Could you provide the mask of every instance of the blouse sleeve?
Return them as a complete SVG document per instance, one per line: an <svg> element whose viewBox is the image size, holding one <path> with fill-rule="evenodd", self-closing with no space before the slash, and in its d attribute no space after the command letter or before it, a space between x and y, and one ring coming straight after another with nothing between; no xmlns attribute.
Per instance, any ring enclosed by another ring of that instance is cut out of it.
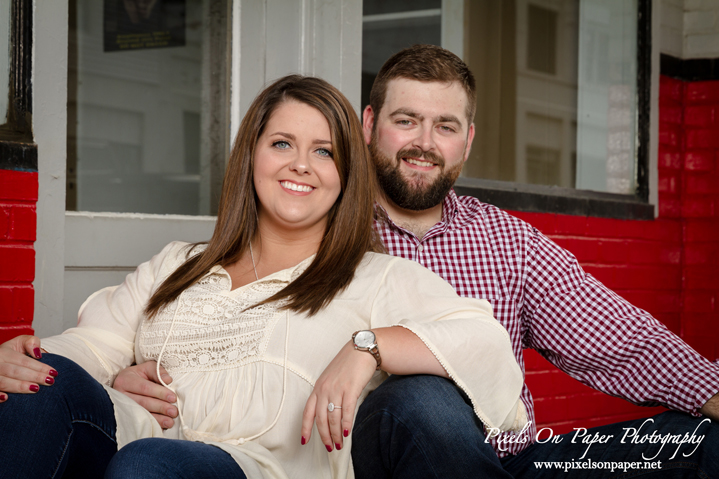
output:
<svg viewBox="0 0 719 479"><path fill-rule="evenodd" d="M523 383L523 376L512 351L509 335L502 325L493 318L491 305L485 300L459 297L451 286L441 278L417 263L395 257L386 269L372 306L371 327L400 326L409 329L423 341L447 372L449 376L468 396L476 414L488 430L495 434L500 430L520 431L527 422L526 410L519 399Z"/></svg>
<svg viewBox="0 0 719 479"><path fill-rule="evenodd" d="M142 264L132 273L128 275L122 285L105 288L91 295L80 308L77 327L69 329L57 336L43 339L41 345L46 351L70 358L81 366L100 382L110 386L119 372L134 363L135 335L144 316L143 311L163 272L167 270L167 261L177 257L185 243L174 242L170 244L149 261Z"/></svg>

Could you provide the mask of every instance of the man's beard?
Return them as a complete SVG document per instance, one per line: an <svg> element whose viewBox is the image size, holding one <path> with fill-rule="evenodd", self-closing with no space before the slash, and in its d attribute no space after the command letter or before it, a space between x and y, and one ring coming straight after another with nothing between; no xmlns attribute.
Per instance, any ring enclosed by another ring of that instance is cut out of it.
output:
<svg viewBox="0 0 719 479"><path fill-rule="evenodd" d="M420 149L416 148L403 149L398 152L394 160L383 154L378 147L375 134L373 134L370 142L369 149L375 165L379 184L385 197L401 208L416 211L421 211L440 205L461 173L463 162L460 162L455 166L445 171L445 159L432 152L424 152ZM402 158L421 158L436 164L441 170L439 175L433 182L429 183L421 177L419 173L407 179L400 170Z"/></svg>

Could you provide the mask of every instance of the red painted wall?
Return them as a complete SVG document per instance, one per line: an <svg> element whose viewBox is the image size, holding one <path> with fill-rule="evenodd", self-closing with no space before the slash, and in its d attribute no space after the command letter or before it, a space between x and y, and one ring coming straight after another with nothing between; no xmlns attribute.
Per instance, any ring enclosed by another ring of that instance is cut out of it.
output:
<svg viewBox="0 0 719 479"><path fill-rule="evenodd" d="M35 252L33 246L36 236L36 204L38 196L38 173L7 170L0 170L0 344L20 334L33 334L32 323L34 307L34 292L32 284L35 274Z"/></svg>
<svg viewBox="0 0 719 479"><path fill-rule="evenodd" d="M648 311L711 361L719 358L719 283L716 272L719 268L719 170L716 165L719 152L719 81L686 82L662 76L660 81L659 182L659 218L653 221L630 221L548 214L515 213L576 255L585 270L634 304ZM654 414L663 409L639 407L617 398L612 398L588 388L559 371L533 351L527 351L527 381L535 398L538 427L552 427L555 433L569 432L574 427L591 427Z"/></svg>

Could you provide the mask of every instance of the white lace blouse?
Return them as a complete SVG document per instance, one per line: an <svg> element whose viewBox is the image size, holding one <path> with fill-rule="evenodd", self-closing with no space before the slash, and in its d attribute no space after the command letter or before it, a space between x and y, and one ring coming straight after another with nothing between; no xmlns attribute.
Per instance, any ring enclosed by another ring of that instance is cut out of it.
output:
<svg viewBox="0 0 719 479"><path fill-rule="evenodd" d="M476 413L486 426L519 431L527 420L519 396L524 377L513 356L507 332L493 317L487 301L458 297L448 283L418 264L399 258L369 252L358 267L353 282L326 307L313 317L280 309L277 303L246 309L282 289L303 272L313 258L232 291L229 274L219 265L149 321L141 313L153 291L186 259L186 243L173 243L133 273L120 286L104 289L91 296L80 309L78 327L41 342L44 349L73 359L105 386L115 407L118 447L143 437L181 438L214 444L232 455L249 478L353 478L350 453L351 437L345 439L343 450L328 453L315 428L307 446L300 445L301 413L318 377L356 330L396 325L410 329L424 341L453 379L469 395ZM173 428L164 432L147 411L110 387L116 375L128 365L157 359L174 379L169 386L177 395L180 417ZM363 392L359 402L387 376L378 371Z"/></svg>

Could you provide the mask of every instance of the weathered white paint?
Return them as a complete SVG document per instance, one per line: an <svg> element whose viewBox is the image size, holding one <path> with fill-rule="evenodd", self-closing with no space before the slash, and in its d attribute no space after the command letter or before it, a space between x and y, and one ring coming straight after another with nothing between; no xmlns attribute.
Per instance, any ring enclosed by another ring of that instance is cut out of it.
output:
<svg viewBox="0 0 719 479"><path fill-rule="evenodd" d="M10 28L11 24L10 20L11 4L11 0L0 0L0 124L5 123L8 105L9 93L9 66L11 61L9 44L10 38Z"/></svg>
<svg viewBox="0 0 719 479"><path fill-rule="evenodd" d="M661 34L656 38L660 47L660 52L682 59L719 58L719 0L662 0L652 4L655 9L661 12L660 20L656 28Z"/></svg>
<svg viewBox="0 0 719 479"><path fill-rule="evenodd" d="M66 212L65 261L63 319L63 330L76 324L78 309L87 297L100 288L121 283L127 274L159 252L169 242L177 240L191 243L210 240L215 224L215 217L203 216L163 215L76 212Z"/></svg>
<svg viewBox="0 0 719 479"><path fill-rule="evenodd" d="M37 206L37 223L35 287L35 310L33 326L38 334L44 336L58 333L62 330L64 231L66 164L66 104L67 94L68 4L67 0L42 1L36 0L34 4L33 49L33 125L36 142L38 146L39 194Z"/></svg>
<svg viewBox="0 0 719 479"><path fill-rule="evenodd" d="M661 53L667 54L677 58L683 58L683 23L684 19L683 10L683 0L661 0L663 1L653 3L654 10L660 11L660 22L658 40Z"/></svg>

